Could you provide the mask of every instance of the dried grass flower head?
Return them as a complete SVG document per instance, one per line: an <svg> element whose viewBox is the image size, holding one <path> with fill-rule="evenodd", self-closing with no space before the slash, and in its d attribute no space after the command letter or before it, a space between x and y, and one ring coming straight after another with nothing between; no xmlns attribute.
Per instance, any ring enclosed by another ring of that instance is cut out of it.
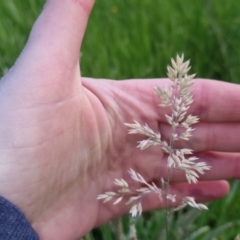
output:
<svg viewBox="0 0 240 240"><path fill-rule="evenodd" d="M165 114L166 120L171 127L171 132L170 139L167 141L163 139L161 133L153 130L146 124L143 125L135 120L134 123L124 123L128 128L128 134L140 134L145 136L147 138L137 143L137 148L143 150L153 146L158 146L167 154L167 164L169 176L167 180L159 179L160 183L158 187L154 182L150 183L145 180L144 177L132 169L129 170L129 174L133 180L140 183L142 187L133 191L128 183L123 179L115 179L115 183L119 188L117 192L107 192L98 196L98 199L102 199L105 203L115 198L113 204L117 204L127 197L126 205L131 205L130 209L130 213L133 217L142 214L142 207L141 202L143 197L150 193L156 193L159 197L160 201L167 201L176 202L177 196L169 193L169 187L171 179L171 170L176 170L183 171L189 184L198 182L199 174L203 174L211 168L204 162L199 162L197 157L193 156L193 150L186 148L179 149L175 147L177 141L188 141L192 135L193 130L192 125L198 123L199 118L188 113L189 107L193 102L193 98L191 88L194 82L195 74L191 75L187 75L190 69L189 61L184 62L184 56L177 56L176 59L171 59L171 66L167 66L167 74L171 82L171 86L159 87L158 85L155 89L156 96L161 100L159 106L162 108L168 108L171 110L171 114ZM196 203L192 196L188 196L181 199L181 204L174 209L177 210L188 205L201 210L205 210L208 208L203 204Z"/></svg>

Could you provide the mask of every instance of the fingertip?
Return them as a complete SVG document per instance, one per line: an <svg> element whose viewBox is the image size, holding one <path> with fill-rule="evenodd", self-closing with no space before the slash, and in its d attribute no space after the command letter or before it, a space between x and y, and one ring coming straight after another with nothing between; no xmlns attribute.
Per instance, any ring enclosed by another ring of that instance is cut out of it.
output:
<svg viewBox="0 0 240 240"><path fill-rule="evenodd" d="M95 2L95 0L73 0L77 3L76 4L80 6L80 8L81 8L88 14L90 14Z"/></svg>
<svg viewBox="0 0 240 240"><path fill-rule="evenodd" d="M185 195L191 195L196 198L196 201L201 202L213 201L214 200L225 197L229 192L230 188L229 184L227 181L223 180L217 180L219 181L214 181L198 182L197 184L189 186L188 193Z"/></svg>
<svg viewBox="0 0 240 240"><path fill-rule="evenodd" d="M230 186L229 182L225 180L220 180L219 183L219 185L222 187L218 188L222 191L220 192L222 195L222 197L226 196L229 192L231 187Z"/></svg>

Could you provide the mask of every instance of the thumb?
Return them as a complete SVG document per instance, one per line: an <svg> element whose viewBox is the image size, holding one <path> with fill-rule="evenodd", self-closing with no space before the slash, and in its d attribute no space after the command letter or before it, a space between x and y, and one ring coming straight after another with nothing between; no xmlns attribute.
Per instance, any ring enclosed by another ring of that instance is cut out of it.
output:
<svg viewBox="0 0 240 240"><path fill-rule="evenodd" d="M78 65L79 57L79 52L91 10L94 4L94 0L47 0L43 10L41 14L34 25L27 43L13 69L21 69L20 73L24 76L24 69L29 77L30 72L34 75L34 81L44 81L44 79L51 82L50 75L54 75L54 79L68 79L72 78L66 73L72 74ZM41 76L37 80L36 76ZM63 75L63 70L65 71L64 76Z"/></svg>
<svg viewBox="0 0 240 240"><path fill-rule="evenodd" d="M47 0L47 1L41 14L34 25L27 43L15 64L5 77L1 80L0 86L5 89L6 96L2 96L5 102L10 95L6 92L11 92L11 102L25 108L33 105L52 102L57 102L61 100L81 88L79 65L79 52L84 35L90 13L95 0Z"/></svg>

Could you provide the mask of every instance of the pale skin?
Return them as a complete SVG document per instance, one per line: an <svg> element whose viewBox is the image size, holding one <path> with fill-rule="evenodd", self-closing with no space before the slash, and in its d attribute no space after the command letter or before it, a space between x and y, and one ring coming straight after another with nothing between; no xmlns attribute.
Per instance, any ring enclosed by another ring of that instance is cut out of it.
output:
<svg viewBox="0 0 240 240"><path fill-rule="evenodd" d="M159 100L155 95L153 89L157 84L161 86L169 82L163 79L145 80L130 80L119 82L111 80L85 78L81 76L79 66L79 52L90 12L94 4L93 0L48 0L42 13L34 26L28 42L16 63L0 84L0 194L20 208L42 240L43 239L73 240L83 236L92 229L128 212L129 208L122 204L112 207L112 203L104 204L96 199L99 194L116 189L113 183L115 178L123 178L130 180L127 172L129 168L133 168L144 176L147 181L157 180L167 175L164 163L165 157L161 150L155 147L142 151L136 149L136 143L142 136L128 135L124 122L131 123L135 120L146 123L156 131L160 130L166 138L169 130L164 117L165 112L158 107ZM211 80L197 80L193 90L194 100L191 112L201 118L191 141L184 144L196 151L201 160L212 166L211 170L202 176L198 184L187 184L184 175L178 172L173 173L172 191L178 194L194 196L200 202L214 200L227 194L230 188L224 179L240 178L240 147L239 143L240 123L240 86ZM152 195L143 199L144 210L164 207L156 196Z"/></svg>

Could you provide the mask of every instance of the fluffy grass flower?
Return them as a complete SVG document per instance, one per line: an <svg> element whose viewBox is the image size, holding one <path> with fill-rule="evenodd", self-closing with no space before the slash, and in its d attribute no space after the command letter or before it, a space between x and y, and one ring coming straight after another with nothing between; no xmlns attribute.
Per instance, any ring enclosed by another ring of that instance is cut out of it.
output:
<svg viewBox="0 0 240 240"><path fill-rule="evenodd" d="M135 120L134 123L124 123L128 128L128 134L140 134L145 136L147 138L137 143L137 148L143 150L152 146L159 146L168 156L167 158L168 176L167 180L160 179L162 183L160 187L153 183L148 183L144 178L144 177L132 169L129 170L129 174L134 181L141 183L142 187L133 191L131 189L128 183L123 179L116 179L114 183L120 188L117 192L107 192L97 197L105 202L111 201L114 197L115 200L113 204L117 204L127 197L126 205L131 205L130 210L130 214L134 217L142 214L142 207L141 202L143 197L150 193L156 193L161 201L166 201L176 202L176 195L169 194L169 186L171 178L171 172L173 169L183 171L189 184L198 182L199 174L203 174L211 168L204 162L198 162L198 158L193 155L193 150L186 148L179 149L175 148L175 141L188 141L192 135L194 128L191 126L199 122L199 118L190 114L188 116L188 110L193 101L191 86L193 86L195 74L191 75L187 75L190 69L189 61L184 62L184 57L177 55L176 59L171 59L171 66L167 66L167 74L172 83L171 86L162 87L156 86L155 91L156 95L161 101L159 105L162 108L171 108L171 114L165 114L166 120L171 127L170 141L163 140L161 133L153 131L147 124L142 125ZM173 210L177 210L189 205L200 210L205 210L208 208L203 204L197 204L192 196L183 197L180 205Z"/></svg>

